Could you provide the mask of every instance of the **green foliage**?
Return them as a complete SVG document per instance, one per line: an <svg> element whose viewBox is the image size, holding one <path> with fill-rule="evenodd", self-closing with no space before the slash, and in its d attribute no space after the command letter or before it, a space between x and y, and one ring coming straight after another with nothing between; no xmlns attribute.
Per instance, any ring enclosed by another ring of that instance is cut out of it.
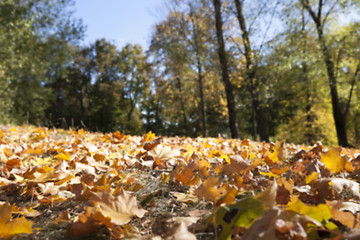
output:
<svg viewBox="0 0 360 240"><path fill-rule="evenodd" d="M1 120L3 122L11 120L19 124L25 122L37 124L44 123L45 116L44 112L51 97L51 91L46 86L56 78L62 74L71 57L71 52L69 48L70 41L75 41L81 37L83 30L80 24L71 18L67 8L72 2L70 1L46 1L42 0L28 1L5 0L0 3L0 23L2 27L0 29L0 44L3 51L0 57L1 89L3 98L0 101L0 108L5 112Z"/></svg>
<svg viewBox="0 0 360 240"><path fill-rule="evenodd" d="M120 130L127 133L142 134L144 130L163 135L212 136L229 136L227 104L224 86L221 81L221 74L216 43L214 12L209 3L203 0L192 1L188 0L172 1L164 19L156 24L152 32L150 49L145 52L139 45L127 44L120 49L114 44L102 38L87 46L78 46L84 32L82 22L72 17L73 0L2 0L0 6L0 123L28 123L66 128L72 127L104 132ZM234 11L234 1L223 1L224 32L231 84L234 88L239 130L241 137L255 139L258 134L254 99L259 100L267 118L264 122L272 139L281 139L296 143L314 143L319 140L328 145L337 144L331 94L329 90L328 71L314 22L302 4L307 1L280 2L278 8L260 1L244 1L245 18L248 27L256 75L255 98L249 90L248 71L244 54L244 43ZM358 21L343 22L338 20L343 14L354 15L359 7L357 1L324 1L323 13L328 13L323 35L330 57L333 62L341 114L345 116L349 145L360 146L360 111L359 50L360 34ZM275 23L269 24L274 17L283 31L275 32ZM313 9L317 12L317 1L309 1ZM268 42L264 40L270 32L275 33ZM253 9L262 9L259 13Z"/></svg>

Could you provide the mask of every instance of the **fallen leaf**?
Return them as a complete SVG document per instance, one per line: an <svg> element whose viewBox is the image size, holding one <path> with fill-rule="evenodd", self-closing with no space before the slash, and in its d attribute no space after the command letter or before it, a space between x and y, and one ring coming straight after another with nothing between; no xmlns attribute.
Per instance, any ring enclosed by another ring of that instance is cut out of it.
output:
<svg viewBox="0 0 360 240"><path fill-rule="evenodd" d="M352 198L358 200L360 199L359 185L360 184L356 182L348 179L340 178L320 178L322 179L318 179L311 184L313 188L317 191L318 198L322 201L326 199L327 200L331 200L336 198L347 199Z"/></svg>
<svg viewBox="0 0 360 240"><path fill-rule="evenodd" d="M85 206L84 209L84 213L80 214L77 221L71 224L70 225L67 231L66 236L79 236L96 232L103 224L103 223L99 221L94 218L95 210L93 207Z"/></svg>
<svg viewBox="0 0 360 240"><path fill-rule="evenodd" d="M213 214L208 217L208 226L220 227L221 229L219 239L230 239L232 232L232 228L240 227L249 228L257 218L261 216L265 212L265 208L264 204L260 201L253 198L248 198L240 201L234 204L222 206L215 210Z"/></svg>
<svg viewBox="0 0 360 240"><path fill-rule="evenodd" d="M218 179L215 177L210 177L201 184L194 192L199 198L203 198L208 201L214 201L225 195L227 192L225 188L217 186L218 184Z"/></svg>
<svg viewBox="0 0 360 240"><path fill-rule="evenodd" d="M179 226L178 226L172 234L165 239L170 240L197 240L196 235L188 231L187 226L185 223L186 222L180 222Z"/></svg>
<svg viewBox="0 0 360 240"><path fill-rule="evenodd" d="M111 219L111 222L117 225L122 225L128 223L135 216L142 218L146 212L146 211L139 206L137 201L135 197L131 196L128 192L124 190L120 190L119 195L115 196L107 192L102 192L94 193L94 195L90 197L97 209L102 215Z"/></svg>
<svg viewBox="0 0 360 240"><path fill-rule="evenodd" d="M55 220L55 222L54 220L55 224L63 223L65 222L69 222L70 220L70 215L69 211L63 211L65 212L61 212Z"/></svg>
<svg viewBox="0 0 360 240"><path fill-rule="evenodd" d="M29 234L32 233L32 222L27 220L26 219L25 217L15 218L16 219L11 219L12 212L12 208L10 204L7 202L1 205L0 206L0 237L3 238L8 238L18 234L23 233Z"/></svg>
<svg viewBox="0 0 360 240"><path fill-rule="evenodd" d="M176 200L180 202L191 203L197 203L199 201L198 197L192 194L188 194L177 192L171 192L172 196L173 195L178 199Z"/></svg>
<svg viewBox="0 0 360 240"><path fill-rule="evenodd" d="M326 168L335 173L337 173L345 169L346 161L340 154L341 150L341 147L338 148L332 147L329 151L325 153L321 153L321 157L320 161L324 163Z"/></svg>
<svg viewBox="0 0 360 240"><path fill-rule="evenodd" d="M324 204L319 204L315 206L308 205L304 203L299 199L298 200L298 196L293 195L291 198L291 201L287 204L286 209L289 210L306 215L310 217L319 222L328 221L332 216L330 207Z"/></svg>
<svg viewBox="0 0 360 240"><path fill-rule="evenodd" d="M266 207L267 206L273 206L276 202L276 197L278 186L275 180L273 184L270 188L269 188L255 196L254 198L264 203Z"/></svg>
<svg viewBox="0 0 360 240"><path fill-rule="evenodd" d="M311 174L306 176L305 180L306 184L308 184L315 180L319 177L319 173L317 172L312 172Z"/></svg>

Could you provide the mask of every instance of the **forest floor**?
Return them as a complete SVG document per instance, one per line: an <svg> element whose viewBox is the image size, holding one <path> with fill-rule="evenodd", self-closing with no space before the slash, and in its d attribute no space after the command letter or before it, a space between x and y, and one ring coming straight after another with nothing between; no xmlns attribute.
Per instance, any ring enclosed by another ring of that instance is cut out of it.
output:
<svg viewBox="0 0 360 240"><path fill-rule="evenodd" d="M50 129L31 126L2 126L0 132L0 238L31 239L198 239L360 239L360 195L359 191L360 171L360 150L337 147L327 147L319 143L313 146L295 145L282 142L268 143L216 138L158 137L151 133L140 136L128 136L119 132L103 134L77 130Z"/></svg>

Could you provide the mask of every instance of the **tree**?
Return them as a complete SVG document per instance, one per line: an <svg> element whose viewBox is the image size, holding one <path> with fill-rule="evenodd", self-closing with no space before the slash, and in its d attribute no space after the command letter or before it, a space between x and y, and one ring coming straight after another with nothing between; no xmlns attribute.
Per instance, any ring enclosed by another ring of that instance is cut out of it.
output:
<svg viewBox="0 0 360 240"><path fill-rule="evenodd" d="M72 18L69 8L74 1L68 0L63 1L27 0L22 1L14 0L5 0L0 3L0 23L2 27L0 29L0 43L4 52L0 58L0 75L3 88L3 95L7 97L3 99L5 109L5 115L9 116L14 123L20 124L26 121L33 124L40 124L46 122L45 111L51 98L51 91L48 87L55 78L61 76L65 71L66 67L72 56L71 45L76 43L82 36L83 28L80 22Z"/></svg>
<svg viewBox="0 0 360 240"><path fill-rule="evenodd" d="M246 61L246 76L252 101L252 105L255 116L257 128L258 132L260 136L260 140L268 142L269 138L267 129L266 124L266 120L264 112L260 100L259 102L259 97L260 91L258 82L256 78L256 65L253 58L254 54L253 54L249 38L249 34L246 25L245 19L243 13L243 1L239 0L234 0L236 8L236 14L240 27L243 41L244 49L244 54Z"/></svg>
<svg viewBox="0 0 360 240"><path fill-rule="evenodd" d="M140 45L136 45L126 44L119 53L120 57L119 69L120 71L120 81L124 83L124 90L125 98L129 100L130 107L129 111L127 115L127 121L130 122L132 114L138 104L140 106L145 99L149 88L149 82L147 78L147 74L150 70L150 65L146 62L146 58L144 54Z"/></svg>
<svg viewBox="0 0 360 240"><path fill-rule="evenodd" d="M310 4L309 0L301 0L300 2L305 9L311 17L315 25L317 33L319 43L323 58L326 68L328 78L328 82L330 90L333 115L335 124L338 140L339 145L343 146L347 146L348 142L346 128L346 117L348 113L348 108L343 108L339 98L338 89L338 80L336 74L335 62L333 57L331 53L330 46L328 42L324 33L328 20L329 15L333 13L334 8L339 4L338 1L334 1L328 2L322 0L318 0L317 9ZM348 103L349 101L350 103L352 95L350 91ZM325 14L323 9L327 6L328 8Z"/></svg>
<svg viewBox="0 0 360 240"><path fill-rule="evenodd" d="M219 59L221 64L222 70L222 78L225 89L226 94L228 111L229 117L229 125L231 133L232 138L239 138L237 123L237 119L235 106L235 102L233 92L233 88L229 78L228 65L225 51L225 47L223 33L223 29L222 31L223 26L221 14L221 4L220 0L213 0L214 11L215 15L216 27L216 33L218 44L218 49Z"/></svg>

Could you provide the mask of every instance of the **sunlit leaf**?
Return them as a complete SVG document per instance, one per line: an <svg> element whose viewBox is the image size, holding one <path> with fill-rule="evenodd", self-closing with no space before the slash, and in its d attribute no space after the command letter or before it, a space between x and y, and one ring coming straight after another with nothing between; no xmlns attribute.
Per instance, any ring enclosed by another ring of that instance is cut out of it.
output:
<svg viewBox="0 0 360 240"><path fill-rule="evenodd" d="M330 207L324 204L320 204L315 206L305 204L296 196L295 195L291 197L291 201L286 206L287 210L291 210L295 212L303 214L308 216L319 222L328 221L332 216Z"/></svg>
<svg viewBox="0 0 360 240"><path fill-rule="evenodd" d="M97 193L91 198L94 202L95 206L102 215L111 219L111 222L117 225L122 225L127 223L135 216L142 218L146 212L146 211L139 206L137 201L135 197L131 196L130 194L123 190L121 190L119 194L115 196L106 192L101 192Z"/></svg>
<svg viewBox="0 0 360 240"><path fill-rule="evenodd" d="M332 147L328 152L324 153L321 154L321 159L319 160L324 163L326 168L335 173L337 173L343 170L344 170L346 164L346 160L340 155L341 149L342 148L338 148Z"/></svg>
<svg viewBox="0 0 360 240"><path fill-rule="evenodd" d="M306 184L308 184L314 180L316 180L318 178L319 174L320 173L314 172L313 171L310 175L306 176L305 180Z"/></svg>
<svg viewBox="0 0 360 240"><path fill-rule="evenodd" d="M21 233L25 233L29 234L32 233L32 222L29 221L24 217L19 218L11 219L12 211L11 205L7 202L1 205L0 206L0 237L3 238L8 238L14 235L16 235Z"/></svg>

